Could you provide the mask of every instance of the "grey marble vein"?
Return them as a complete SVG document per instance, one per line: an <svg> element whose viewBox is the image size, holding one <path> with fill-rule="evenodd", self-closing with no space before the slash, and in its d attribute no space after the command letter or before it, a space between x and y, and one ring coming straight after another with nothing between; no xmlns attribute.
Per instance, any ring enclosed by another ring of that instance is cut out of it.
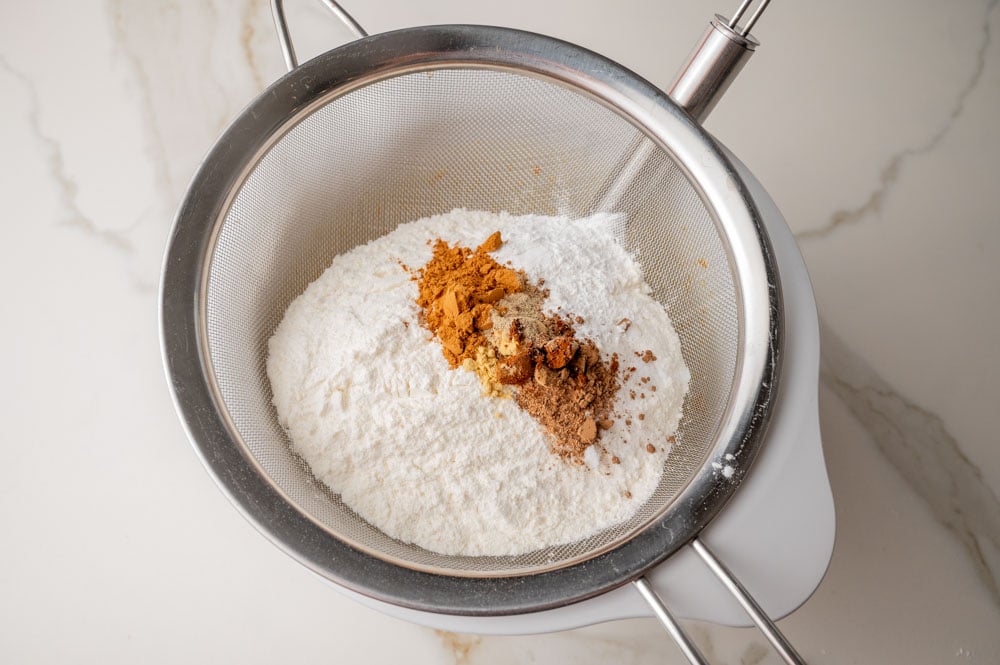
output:
<svg viewBox="0 0 1000 665"><path fill-rule="evenodd" d="M821 323L821 381L837 395L871 434L877 446L930 508L935 518L952 532L963 546L986 588L1000 606L1000 501L979 470L962 451L958 442L947 430L941 418L909 400L891 386L861 357L846 346L829 327Z"/></svg>
<svg viewBox="0 0 1000 665"><path fill-rule="evenodd" d="M64 213L60 223L71 226L123 254L129 254L134 250L131 242L124 231L102 228L83 213L77 202L78 185L69 175L61 147L58 141L44 131L41 122L41 105L38 92L32 81L24 74L11 65L7 59L0 55L0 69L14 78L23 89L28 103L28 126L32 136L39 146L47 164L49 174L58 191L58 200Z"/></svg>
<svg viewBox="0 0 1000 665"><path fill-rule="evenodd" d="M750 642L744 650L740 658L740 665L759 665L770 652L768 648L757 642Z"/></svg>
<svg viewBox="0 0 1000 665"><path fill-rule="evenodd" d="M161 195L169 197L174 193L174 185L171 181L164 138L157 124L151 92L152 81L142 64L142 60L129 46L127 19L125 15L125 8L129 3L118 0L109 0L110 30L114 47L118 50L138 85L138 100L139 116L148 140L147 148L156 182L160 185Z"/></svg>
<svg viewBox="0 0 1000 665"><path fill-rule="evenodd" d="M885 201L907 163L934 150L950 132L963 112L968 99L982 80L986 65L988 52L992 42L990 17L1000 0L992 0L986 5L981 28L982 35L975 56L975 63L969 78L958 91L951 109L944 122L927 138L917 145L906 147L891 155L879 174L877 186L860 206L835 211L824 225L816 228L801 231L795 235L799 241L806 241L827 236L846 224L856 223L871 214L879 214Z"/></svg>
<svg viewBox="0 0 1000 665"><path fill-rule="evenodd" d="M685 626L689 636L696 644L701 651L706 660L710 662L718 662L719 659L716 653L716 649L715 644L712 638L712 625L704 622L699 622L695 623L690 623ZM664 636L669 641L670 637ZM670 644L671 648L677 648Z"/></svg>

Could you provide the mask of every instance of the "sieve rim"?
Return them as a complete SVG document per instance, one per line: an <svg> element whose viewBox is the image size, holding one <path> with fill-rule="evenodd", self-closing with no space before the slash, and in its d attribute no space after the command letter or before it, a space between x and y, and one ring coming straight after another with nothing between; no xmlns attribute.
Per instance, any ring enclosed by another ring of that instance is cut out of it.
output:
<svg viewBox="0 0 1000 665"><path fill-rule="evenodd" d="M325 578L363 595L412 609L462 615L516 614L557 607L598 595L633 580L689 542L711 521L739 486L762 442L780 369L781 301L771 247L747 188L718 144L664 93L622 66L580 47L550 37L504 28L478 26L427 26L372 36L326 53L283 76L253 101L219 139L195 176L176 217L165 259L161 287L161 347L175 405L198 454L221 488L247 519L285 552ZM736 279L742 333L734 394L710 458L730 454L738 458L740 472L727 480L712 471L707 461L658 518L615 548L566 567L534 574L484 578L437 574L398 565L349 545L300 510L265 476L232 425L215 387L205 332L204 294L214 241L228 206L250 169L274 141L330 96L383 78L435 67L484 67L535 75L589 95L631 122L672 155L701 196L717 224L726 224L725 240L739 242L727 248L757 280L758 289L747 289Z"/></svg>

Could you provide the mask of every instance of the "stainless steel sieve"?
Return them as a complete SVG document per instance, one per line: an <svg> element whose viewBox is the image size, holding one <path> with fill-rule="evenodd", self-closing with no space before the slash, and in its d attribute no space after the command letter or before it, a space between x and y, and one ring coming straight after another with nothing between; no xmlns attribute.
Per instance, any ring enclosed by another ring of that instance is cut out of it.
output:
<svg viewBox="0 0 1000 665"><path fill-rule="evenodd" d="M581 47L540 35L493 26L425 26L369 36L332 0L324 0L361 38L298 66L279 0L272 3L289 72L255 99L231 125L201 165L178 212L165 260L161 289L162 347L176 405L198 453L237 508L271 540L306 566L339 585L384 602L428 612L482 616L526 613L573 603L633 582L651 604L691 662L705 662L642 575L685 545L690 545L735 594L788 663L801 661L767 617L697 536L737 490L762 444L779 378L782 308L772 250L747 187L719 146L698 124L758 43L747 34L766 2L738 29L747 1L730 22L717 16L668 95L633 73ZM582 541L510 557L444 556L395 540L361 519L318 481L292 450L277 420L265 371L266 344L289 303L340 254L410 221L458 207L508 212L585 216L601 211L624 213L616 234L639 261L655 296L671 313L692 378L677 439L657 490L632 519ZM724 478L709 463L729 454L738 462L734 476Z"/></svg>

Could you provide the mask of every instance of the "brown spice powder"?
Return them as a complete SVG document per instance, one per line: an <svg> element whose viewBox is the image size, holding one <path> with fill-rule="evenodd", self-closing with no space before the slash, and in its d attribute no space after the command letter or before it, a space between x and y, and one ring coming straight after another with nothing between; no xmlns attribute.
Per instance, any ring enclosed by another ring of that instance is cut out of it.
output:
<svg viewBox="0 0 1000 665"><path fill-rule="evenodd" d="M592 340L586 339L575 344L576 349L564 365L562 355L550 356L545 349L535 349L535 372L532 380L521 385L516 395L517 403L546 429L552 437L551 451L561 457L576 463L582 463L586 449L596 442L601 431L611 426L615 396L618 390L617 359L613 357L611 361L602 361L598 349Z"/></svg>

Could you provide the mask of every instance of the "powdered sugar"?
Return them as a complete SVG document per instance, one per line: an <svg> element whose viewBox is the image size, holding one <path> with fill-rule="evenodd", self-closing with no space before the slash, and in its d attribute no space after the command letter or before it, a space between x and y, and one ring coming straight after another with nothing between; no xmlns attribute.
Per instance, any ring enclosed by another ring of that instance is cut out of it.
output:
<svg viewBox="0 0 1000 665"><path fill-rule="evenodd" d="M278 415L295 448L316 474L360 516L393 537L443 554L510 555L582 539L629 518L656 489L680 415L689 376L680 354L679 341L662 306L652 299L639 269L615 239L607 215L578 219L457 211L399 226L394 232L340 256L289 308L269 344L267 367ZM449 368L437 342L418 323L415 284L400 263L417 269L431 257L428 240L439 238L474 248L495 230L501 231L505 244L492 255L501 263L509 261L550 290L546 308L581 317L576 335L593 339L606 356L617 352L625 368L636 367L618 395L619 419L600 437L604 452L588 453L586 466L566 464L553 456L541 426L509 399L483 398L475 373ZM657 358L647 363L634 354L650 349Z"/></svg>

